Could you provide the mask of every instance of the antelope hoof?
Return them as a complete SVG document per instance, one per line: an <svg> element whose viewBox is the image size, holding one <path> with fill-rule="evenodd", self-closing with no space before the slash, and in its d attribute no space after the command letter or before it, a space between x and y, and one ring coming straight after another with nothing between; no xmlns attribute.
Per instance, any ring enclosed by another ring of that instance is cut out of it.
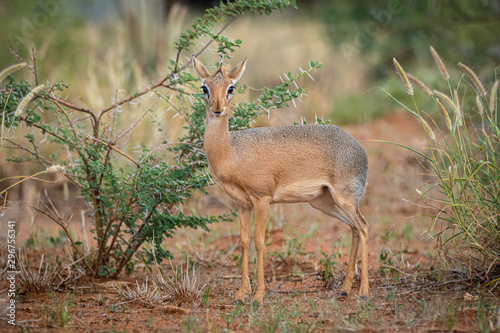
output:
<svg viewBox="0 0 500 333"><path fill-rule="evenodd" d="M261 304L262 303L256 300L255 299L252 303L252 307L256 308L256 309L260 308Z"/></svg>
<svg viewBox="0 0 500 333"><path fill-rule="evenodd" d="M343 299L347 298L348 294L347 292L343 291L342 291L338 294L338 298Z"/></svg>
<svg viewBox="0 0 500 333"><path fill-rule="evenodd" d="M246 304L245 303L238 299L234 301L233 304L234 306L238 306Z"/></svg>
<svg viewBox="0 0 500 333"><path fill-rule="evenodd" d="M245 299L247 292L248 291L244 289L240 289L235 296L235 304L238 301L242 303L243 304L245 303Z"/></svg>
<svg viewBox="0 0 500 333"><path fill-rule="evenodd" d="M255 295L253 296L252 300L252 304L257 303L260 305L264 304L263 303L263 299L265 294L265 292L261 292L257 291Z"/></svg>
<svg viewBox="0 0 500 333"><path fill-rule="evenodd" d="M364 295L362 296L358 296L359 300L363 301L367 301L368 300L368 296Z"/></svg>
<svg viewBox="0 0 500 333"><path fill-rule="evenodd" d="M252 305L256 308L260 307L263 303L263 295L259 297L258 295L255 295L253 299L252 300Z"/></svg>

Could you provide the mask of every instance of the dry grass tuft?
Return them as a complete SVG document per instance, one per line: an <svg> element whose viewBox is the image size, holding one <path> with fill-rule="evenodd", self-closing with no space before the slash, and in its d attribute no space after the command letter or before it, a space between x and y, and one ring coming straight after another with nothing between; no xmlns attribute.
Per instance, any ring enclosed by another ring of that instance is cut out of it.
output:
<svg viewBox="0 0 500 333"><path fill-rule="evenodd" d="M136 289L131 288L127 285L123 288L115 283L111 283L111 285L116 292L127 301L138 301L140 302L154 305L155 304L161 304L165 298L160 291L156 285L151 289L148 283L148 278L146 275L146 280L141 286L136 280Z"/></svg>
<svg viewBox="0 0 500 333"><path fill-rule="evenodd" d="M19 283L22 291L27 292L36 292L50 290L54 285L55 279L58 275L60 267L56 266L52 269L50 269L48 264L43 265L44 259L44 254L42 254L41 261L38 270L32 270L27 264L27 260L25 256L24 260L22 259L18 260L20 269L19 274Z"/></svg>
<svg viewBox="0 0 500 333"><path fill-rule="evenodd" d="M158 282L161 290L165 291L168 295L167 297L176 304L192 303L200 299L200 295L207 284L200 285L199 277L196 273L195 266L189 267L189 258L186 261L186 268L184 269L181 261L180 271L172 266L172 261L170 263L174 272L174 277L172 278L166 276L167 280L166 281L159 270L157 273Z"/></svg>

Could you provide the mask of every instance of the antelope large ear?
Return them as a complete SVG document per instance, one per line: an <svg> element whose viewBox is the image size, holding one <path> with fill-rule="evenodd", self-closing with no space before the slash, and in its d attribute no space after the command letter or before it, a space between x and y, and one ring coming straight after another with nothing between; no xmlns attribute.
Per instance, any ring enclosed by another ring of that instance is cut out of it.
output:
<svg viewBox="0 0 500 333"><path fill-rule="evenodd" d="M207 78L211 76L211 75L208 71L203 65L203 64L196 59L193 54L192 58L193 62L193 66L197 74L202 81L206 80Z"/></svg>
<svg viewBox="0 0 500 333"><path fill-rule="evenodd" d="M232 84L234 84L240 79L242 75L245 70L246 65L248 58L247 58L241 62L231 69L226 73L227 77L231 79L232 80Z"/></svg>

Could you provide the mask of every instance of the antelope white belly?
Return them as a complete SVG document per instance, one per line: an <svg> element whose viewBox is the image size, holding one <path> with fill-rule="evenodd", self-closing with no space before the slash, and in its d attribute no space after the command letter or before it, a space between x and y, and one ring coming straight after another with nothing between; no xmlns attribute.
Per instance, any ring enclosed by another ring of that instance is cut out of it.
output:
<svg viewBox="0 0 500 333"><path fill-rule="evenodd" d="M307 181L302 181L278 186L274 194L272 201L274 203L285 203L304 202L308 202L321 195L325 186L327 186L326 182L315 180L311 180Z"/></svg>

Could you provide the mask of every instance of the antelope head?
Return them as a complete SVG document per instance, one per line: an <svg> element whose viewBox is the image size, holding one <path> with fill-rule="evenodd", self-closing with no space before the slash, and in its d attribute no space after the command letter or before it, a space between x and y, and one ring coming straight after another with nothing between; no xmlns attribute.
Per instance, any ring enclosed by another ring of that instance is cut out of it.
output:
<svg viewBox="0 0 500 333"><path fill-rule="evenodd" d="M221 117L228 114L230 109L231 101L236 82L240 79L245 69L248 58L244 60L231 69L225 65L221 65L213 76L193 55L193 66L202 83L201 89L202 89L206 103L207 117Z"/></svg>

